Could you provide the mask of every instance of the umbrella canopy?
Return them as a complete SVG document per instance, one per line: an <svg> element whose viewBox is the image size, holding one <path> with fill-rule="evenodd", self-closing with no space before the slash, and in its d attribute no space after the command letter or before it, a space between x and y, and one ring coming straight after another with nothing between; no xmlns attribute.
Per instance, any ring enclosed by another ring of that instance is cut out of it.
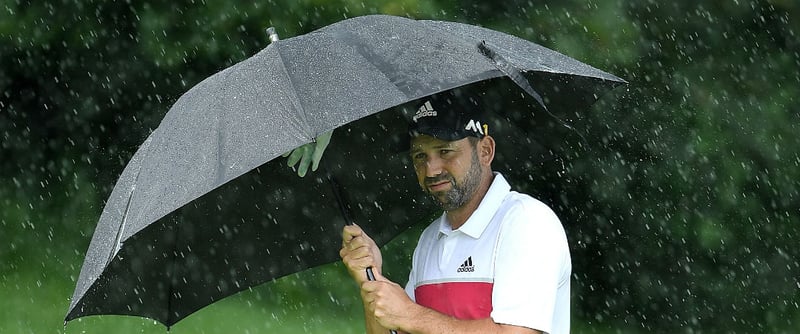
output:
<svg viewBox="0 0 800 334"><path fill-rule="evenodd" d="M179 98L156 129L139 148L119 178L107 202L93 235L65 320L96 314L136 315L152 318L169 326L205 306L243 289L314 266L337 260L343 219L325 176L297 177L278 156L310 141L321 133L337 128L322 163L335 176L349 200L348 212L380 245L437 210L420 190L405 156L389 150L406 131L405 114L395 107L434 93L506 75L522 74L551 110L559 107L585 111L602 93L624 81L612 75L525 40L496 31L459 23L415 20L390 16L365 16L345 20L301 36L274 42L257 54L202 81ZM528 134L533 124L528 111L497 115L496 135L509 134L501 139L534 148ZM502 165L524 174L532 153L525 151L505 154L509 159Z"/></svg>

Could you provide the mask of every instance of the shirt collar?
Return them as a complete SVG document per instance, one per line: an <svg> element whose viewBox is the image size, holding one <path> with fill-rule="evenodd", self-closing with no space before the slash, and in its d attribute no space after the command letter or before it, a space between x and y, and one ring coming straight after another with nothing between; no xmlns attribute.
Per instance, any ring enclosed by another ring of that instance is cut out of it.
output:
<svg viewBox="0 0 800 334"><path fill-rule="evenodd" d="M475 239L479 238L502 203L503 200L510 191L510 185L500 173L494 172L494 179L487 192L477 208L460 228L456 230L452 230L446 219L446 213L443 213L440 222L439 230L440 234L449 235L454 232L459 231Z"/></svg>

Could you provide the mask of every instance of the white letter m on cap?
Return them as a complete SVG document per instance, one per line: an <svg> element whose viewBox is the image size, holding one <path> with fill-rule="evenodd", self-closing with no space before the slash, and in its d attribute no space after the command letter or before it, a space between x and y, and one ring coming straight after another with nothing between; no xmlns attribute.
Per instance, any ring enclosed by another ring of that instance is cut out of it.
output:
<svg viewBox="0 0 800 334"><path fill-rule="evenodd" d="M474 120L470 120L470 121L464 129L469 130L480 133L481 135L485 135L483 128L480 123L480 122Z"/></svg>

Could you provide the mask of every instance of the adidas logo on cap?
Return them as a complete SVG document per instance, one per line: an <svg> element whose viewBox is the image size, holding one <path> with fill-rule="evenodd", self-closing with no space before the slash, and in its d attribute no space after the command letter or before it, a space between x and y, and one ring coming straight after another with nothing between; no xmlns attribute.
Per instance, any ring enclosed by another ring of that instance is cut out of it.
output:
<svg viewBox="0 0 800 334"><path fill-rule="evenodd" d="M430 101L427 101L420 107L412 118L413 122L417 122L419 118L433 116L437 116L437 112L433 108Z"/></svg>

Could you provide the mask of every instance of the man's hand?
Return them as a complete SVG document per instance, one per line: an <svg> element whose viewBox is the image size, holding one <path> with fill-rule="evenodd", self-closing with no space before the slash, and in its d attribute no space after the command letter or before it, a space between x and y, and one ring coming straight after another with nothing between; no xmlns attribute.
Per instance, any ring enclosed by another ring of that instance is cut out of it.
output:
<svg viewBox="0 0 800 334"><path fill-rule="evenodd" d="M375 242L357 225L349 225L344 227L342 235L343 241L340 255L350 274L356 281L360 285L367 281L366 268L371 267L376 276L380 275L382 264L382 257L379 249Z"/></svg>
<svg viewBox="0 0 800 334"><path fill-rule="evenodd" d="M306 144L296 148L293 150L282 155L284 157L288 157L287 164L290 167L296 167L298 176L303 177L305 176L310 166L313 172L318 169L319 163L324 152L330 142L333 130L320 134L315 140L314 142Z"/></svg>
<svg viewBox="0 0 800 334"><path fill-rule="evenodd" d="M407 324L415 320L413 310L420 308L408 296L403 288L396 283L390 281L377 272L376 275L376 281L366 281L361 286L361 292L367 314L371 314L378 322L381 326L391 329L399 329L403 324Z"/></svg>

